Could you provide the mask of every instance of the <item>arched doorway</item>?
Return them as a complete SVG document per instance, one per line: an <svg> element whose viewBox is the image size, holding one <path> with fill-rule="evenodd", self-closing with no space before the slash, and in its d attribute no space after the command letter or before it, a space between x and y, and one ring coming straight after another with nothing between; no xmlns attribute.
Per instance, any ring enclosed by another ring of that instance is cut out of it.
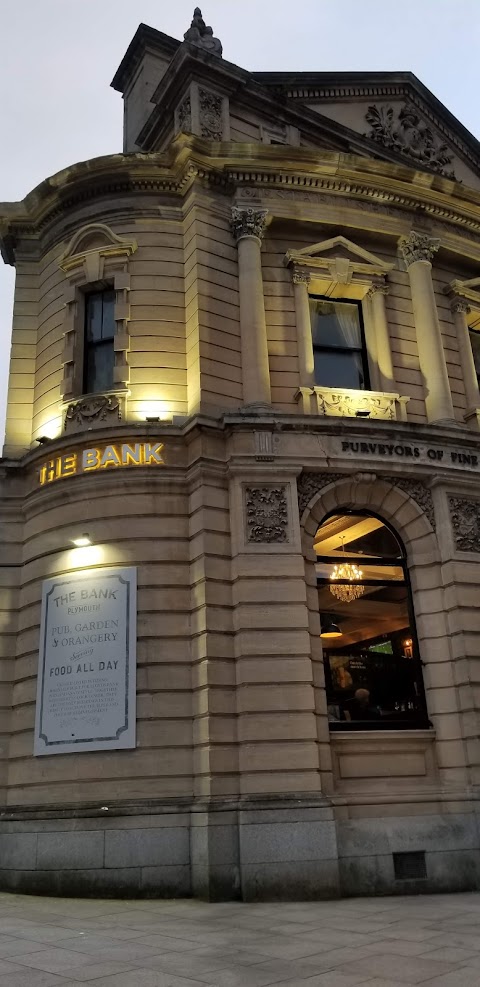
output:
<svg viewBox="0 0 480 987"><path fill-rule="evenodd" d="M404 546L393 529L374 514L357 510L337 511L325 518L315 534L314 547L329 723L332 730L425 728L429 727Z"/></svg>

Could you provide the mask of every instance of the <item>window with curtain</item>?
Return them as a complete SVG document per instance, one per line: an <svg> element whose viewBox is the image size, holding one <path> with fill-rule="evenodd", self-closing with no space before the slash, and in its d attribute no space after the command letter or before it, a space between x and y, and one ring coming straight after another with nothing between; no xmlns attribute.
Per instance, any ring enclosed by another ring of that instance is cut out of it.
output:
<svg viewBox="0 0 480 987"><path fill-rule="evenodd" d="M476 329L469 328L469 333L472 349L475 367L477 375L477 379L480 385L480 330Z"/></svg>
<svg viewBox="0 0 480 987"><path fill-rule="evenodd" d="M114 384L114 345L115 323L114 314L115 292L112 288L88 293L85 297L84 369L83 393L95 393L112 389Z"/></svg>
<svg viewBox="0 0 480 987"><path fill-rule="evenodd" d="M315 384L319 386L337 387L351 389L369 389L368 365L360 304L353 301L345 300L332 300L316 297L310 297L310 309L313 341Z"/></svg>

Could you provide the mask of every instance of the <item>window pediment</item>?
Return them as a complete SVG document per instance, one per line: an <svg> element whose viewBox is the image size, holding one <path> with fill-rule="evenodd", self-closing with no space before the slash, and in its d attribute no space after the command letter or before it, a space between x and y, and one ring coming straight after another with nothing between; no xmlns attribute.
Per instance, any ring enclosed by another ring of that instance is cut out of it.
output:
<svg viewBox="0 0 480 987"><path fill-rule="evenodd" d="M60 261L60 267L66 274L74 275L78 272L83 274L87 282L100 281L104 274L105 260L120 260L123 264L137 248L136 242L123 239L113 232L107 225L96 223L87 225L75 233Z"/></svg>
<svg viewBox="0 0 480 987"><path fill-rule="evenodd" d="M354 281L367 285L374 280L385 276L393 267L347 238L340 235L295 251L288 251L284 260L287 267L293 267L307 270L313 279L319 279L346 285Z"/></svg>

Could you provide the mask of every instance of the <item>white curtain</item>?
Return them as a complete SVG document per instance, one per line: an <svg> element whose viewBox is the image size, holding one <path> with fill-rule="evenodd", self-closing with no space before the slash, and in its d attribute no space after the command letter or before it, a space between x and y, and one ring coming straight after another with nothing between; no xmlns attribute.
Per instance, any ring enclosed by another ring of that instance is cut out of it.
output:
<svg viewBox="0 0 480 987"><path fill-rule="evenodd" d="M358 312L357 306L343 303L325 302L314 299L310 299L310 309L311 321L314 337L317 336L316 329L318 315L330 315L336 319L340 331L335 334L335 343L338 345L344 345L347 347L359 347L361 344L359 329ZM322 334L321 345L329 345L328 335Z"/></svg>

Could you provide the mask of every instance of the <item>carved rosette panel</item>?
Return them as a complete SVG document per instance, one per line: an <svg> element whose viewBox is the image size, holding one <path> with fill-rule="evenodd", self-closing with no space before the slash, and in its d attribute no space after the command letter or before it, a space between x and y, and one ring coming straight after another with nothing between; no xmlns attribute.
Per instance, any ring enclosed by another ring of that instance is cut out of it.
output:
<svg viewBox="0 0 480 987"><path fill-rule="evenodd" d="M288 513L286 487L282 486L264 486L258 487L248 486L245 490L245 501L247 536L247 542L252 543L278 544L288 542Z"/></svg>
<svg viewBox="0 0 480 987"><path fill-rule="evenodd" d="M405 104L398 113L393 107L386 104L369 106L365 118L371 129L365 136L388 149L405 155L412 162L455 180L455 175L451 167L453 157L447 144L437 137L428 124L420 116L414 107Z"/></svg>
<svg viewBox="0 0 480 987"><path fill-rule="evenodd" d="M263 209L256 209L249 207L245 208L234 206L232 209L231 223L233 235L236 241L245 236L254 236L261 240L264 234L266 224L267 210Z"/></svg>
<svg viewBox="0 0 480 987"><path fill-rule="evenodd" d="M192 116L190 95L187 95L177 109L177 132L192 133Z"/></svg>
<svg viewBox="0 0 480 987"><path fill-rule="evenodd" d="M348 478L346 474L339 473L303 472L297 480L297 491L300 517L301 517L310 500L326 486L339 480Z"/></svg>
<svg viewBox="0 0 480 987"><path fill-rule="evenodd" d="M436 523L432 496L430 490L420 481L405 479L396 476L384 477L389 482L396 487L401 489L413 499L422 510L434 531L436 530Z"/></svg>
<svg viewBox="0 0 480 987"><path fill-rule="evenodd" d="M478 553L480 552L480 501L476 500L470 500L451 497L449 500L449 508L455 543L457 550Z"/></svg>
<svg viewBox="0 0 480 987"><path fill-rule="evenodd" d="M220 141L223 139L223 100L221 96L207 90L199 88L199 106L200 128L201 136L209 140Z"/></svg>
<svg viewBox="0 0 480 987"><path fill-rule="evenodd" d="M117 424L122 418L120 399L114 395L99 395L86 398L68 405L65 416L64 430L66 433L94 427L103 423L110 424Z"/></svg>
<svg viewBox="0 0 480 987"><path fill-rule="evenodd" d="M426 234L412 231L407 235L400 237L399 242L399 248L407 267L418 261L428 261L431 263L440 245L440 240L437 238L433 238Z"/></svg>

